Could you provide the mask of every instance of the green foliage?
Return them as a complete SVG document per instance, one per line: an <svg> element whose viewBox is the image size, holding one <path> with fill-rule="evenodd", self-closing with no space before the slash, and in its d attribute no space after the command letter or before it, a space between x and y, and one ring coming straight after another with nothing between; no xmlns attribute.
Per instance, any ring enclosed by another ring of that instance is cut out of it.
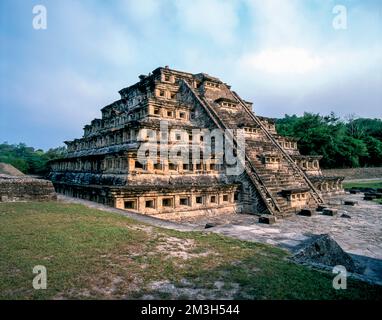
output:
<svg viewBox="0 0 382 320"><path fill-rule="evenodd" d="M276 123L279 135L294 137L299 139L298 143L301 154L312 155L324 155L320 165L324 168L343 168L365 166L377 166L382 165L382 121L379 119L351 119L346 122L338 118L332 113L328 116L321 116L320 114L304 113L303 117L285 115L284 119L278 119Z"/></svg>
<svg viewBox="0 0 382 320"><path fill-rule="evenodd" d="M32 147L28 147L23 143L11 145L6 142L2 143L4 144L0 144L0 162L8 163L12 165L24 173L29 174L34 174L43 175L47 174L49 170L48 161L62 156L66 151L66 147L61 147L50 149L46 152L40 149L36 150Z"/></svg>
<svg viewBox="0 0 382 320"><path fill-rule="evenodd" d="M381 119L359 118L357 119L350 119L347 125L350 134L355 137L359 138L363 138L369 136L375 137L377 139L381 141L382 141L382 121Z"/></svg>
<svg viewBox="0 0 382 320"><path fill-rule="evenodd" d="M374 166L381 166L382 164L382 141L372 136L365 136L363 139L367 146L367 155L362 158L361 160L363 164Z"/></svg>

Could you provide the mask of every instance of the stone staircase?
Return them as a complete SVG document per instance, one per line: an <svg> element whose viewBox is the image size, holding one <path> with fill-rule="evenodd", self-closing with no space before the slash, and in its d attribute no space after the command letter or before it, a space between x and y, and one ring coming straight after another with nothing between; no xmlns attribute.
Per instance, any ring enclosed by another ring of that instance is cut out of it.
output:
<svg viewBox="0 0 382 320"><path fill-rule="evenodd" d="M261 136L254 139L246 138L245 170L248 176L255 186L263 200L269 212L277 216L287 216L295 213L300 209L292 207L283 194L283 190L305 190L309 194L305 208L315 209L318 205L323 203L322 199L302 170L298 167L290 157L281 147L273 136L263 125L243 101L232 91L232 95L238 103L237 112L231 112L222 108L215 102L207 99L184 81L183 83L201 105L217 126L221 129L233 129L242 126L249 126L256 127L261 129ZM279 168L267 168L260 158L267 153L271 153L280 158ZM234 144L236 142L233 136Z"/></svg>
<svg viewBox="0 0 382 320"><path fill-rule="evenodd" d="M297 189L309 189L304 179L300 175L289 168L286 160L281 157L280 168L278 169L269 169L265 168L259 157L265 151L276 151L272 148L270 143L261 143L266 146L262 149L259 148L257 141L250 140L246 139L246 153L252 164L256 169L257 173L261 177L264 184L273 197L281 211L282 216L288 215L292 213L296 213L298 210L290 206L286 198L281 193L282 190ZM313 209L316 208L317 204L313 197L310 197L306 206Z"/></svg>
<svg viewBox="0 0 382 320"><path fill-rule="evenodd" d="M281 152L282 158L285 162L288 174L293 173L294 178L301 180L301 186L306 186L309 190L310 198L307 204L308 208L309 206L314 204L314 206L320 205L324 204L324 201L320 194L316 189L313 184L305 173L294 161L291 157L280 145L274 135L269 132L262 124L261 122L256 116L241 99L235 92L232 92L234 96L243 108L247 113L262 130L266 137L266 141L269 141L277 152Z"/></svg>

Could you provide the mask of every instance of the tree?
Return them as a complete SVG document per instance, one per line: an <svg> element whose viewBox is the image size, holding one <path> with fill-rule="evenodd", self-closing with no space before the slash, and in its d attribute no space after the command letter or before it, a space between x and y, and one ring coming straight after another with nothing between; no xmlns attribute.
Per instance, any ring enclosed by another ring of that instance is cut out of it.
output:
<svg viewBox="0 0 382 320"><path fill-rule="evenodd" d="M49 172L49 168L48 161L63 156L66 151L65 147L50 149L46 152L40 149L36 150L32 147L28 147L27 145L23 143L11 145L6 142L2 143L4 144L0 144L0 162L8 163L12 165L24 173L29 174L33 174L44 175Z"/></svg>
<svg viewBox="0 0 382 320"><path fill-rule="evenodd" d="M276 121L277 130L280 135L293 137L298 139L299 148L302 154L309 155L324 155L320 165L324 168L336 168L380 165L382 161L381 153L382 133L382 121L379 119L371 119L361 118L357 119L353 116L349 116L347 122L342 121L333 113L327 116L322 116L318 114L304 113L303 117L285 115L285 117Z"/></svg>
<svg viewBox="0 0 382 320"><path fill-rule="evenodd" d="M361 158L361 161L362 165L367 166L382 166L382 142L379 140L371 136L366 136L363 140L365 143L367 147L367 155Z"/></svg>

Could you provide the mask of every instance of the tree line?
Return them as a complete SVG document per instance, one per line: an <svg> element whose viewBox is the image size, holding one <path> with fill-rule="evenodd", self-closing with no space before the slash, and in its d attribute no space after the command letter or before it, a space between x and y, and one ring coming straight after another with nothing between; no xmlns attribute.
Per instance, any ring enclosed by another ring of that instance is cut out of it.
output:
<svg viewBox="0 0 382 320"><path fill-rule="evenodd" d="M377 166L382 166L382 119L358 118L349 115L347 119L341 119L333 113L327 116L323 116L319 114L305 113L303 116L287 115L280 119L276 119L276 127L279 135L293 137L298 139L298 146L302 155L323 155L323 159L320 162L322 168L347 168Z"/></svg>
<svg viewBox="0 0 382 320"><path fill-rule="evenodd" d="M26 174L43 175L47 175L50 169L48 163L48 161L61 157L65 153L66 149L65 147L52 148L45 152L40 149L35 149L26 145L25 143L13 144L9 144L5 142L0 145L0 162L2 162L10 164L21 171Z"/></svg>

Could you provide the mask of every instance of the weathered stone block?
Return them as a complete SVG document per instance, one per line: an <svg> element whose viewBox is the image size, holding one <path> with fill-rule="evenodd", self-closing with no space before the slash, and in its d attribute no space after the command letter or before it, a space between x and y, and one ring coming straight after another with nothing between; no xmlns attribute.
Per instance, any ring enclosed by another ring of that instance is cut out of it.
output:
<svg viewBox="0 0 382 320"><path fill-rule="evenodd" d="M326 208L328 207L321 205L319 205L316 210L317 211L321 212L322 211Z"/></svg>
<svg viewBox="0 0 382 320"><path fill-rule="evenodd" d="M345 214L345 213L340 216L342 218L346 218L351 219L351 216L347 214Z"/></svg>
<svg viewBox="0 0 382 320"><path fill-rule="evenodd" d="M345 202L344 200L344 205L354 206L355 205L359 203L357 201L347 200Z"/></svg>
<svg viewBox="0 0 382 320"><path fill-rule="evenodd" d="M341 265L345 267L347 271L356 272L357 268L355 264L350 255L347 254L330 236L326 234L314 236L309 240L308 240L300 250L294 255L292 259L297 262L307 264L311 264L315 266L328 266L332 267L337 265Z"/></svg>
<svg viewBox="0 0 382 320"><path fill-rule="evenodd" d="M309 217L315 215L316 213L316 212L310 209L306 208L307 209L302 209L298 214L298 215L305 216Z"/></svg>
<svg viewBox="0 0 382 320"><path fill-rule="evenodd" d="M367 201L370 201L376 199L376 196L371 194L370 195L366 195L366 193L363 199Z"/></svg>
<svg viewBox="0 0 382 320"><path fill-rule="evenodd" d="M276 219L275 216L271 215L263 215L259 217L259 223L268 224L274 224L276 223Z"/></svg>
<svg viewBox="0 0 382 320"><path fill-rule="evenodd" d="M56 194L53 185L50 181L39 179L32 178L27 176L12 176L0 174L0 201L3 202L26 201L43 201L56 200Z"/></svg>
<svg viewBox="0 0 382 320"><path fill-rule="evenodd" d="M365 192L364 195L367 196L376 196L376 193L378 193L374 190L370 190L372 191Z"/></svg>
<svg viewBox="0 0 382 320"><path fill-rule="evenodd" d="M337 215L338 211L337 209L331 208L325 208L322 212L323 215L332 216L333 216Z"/></svg>

